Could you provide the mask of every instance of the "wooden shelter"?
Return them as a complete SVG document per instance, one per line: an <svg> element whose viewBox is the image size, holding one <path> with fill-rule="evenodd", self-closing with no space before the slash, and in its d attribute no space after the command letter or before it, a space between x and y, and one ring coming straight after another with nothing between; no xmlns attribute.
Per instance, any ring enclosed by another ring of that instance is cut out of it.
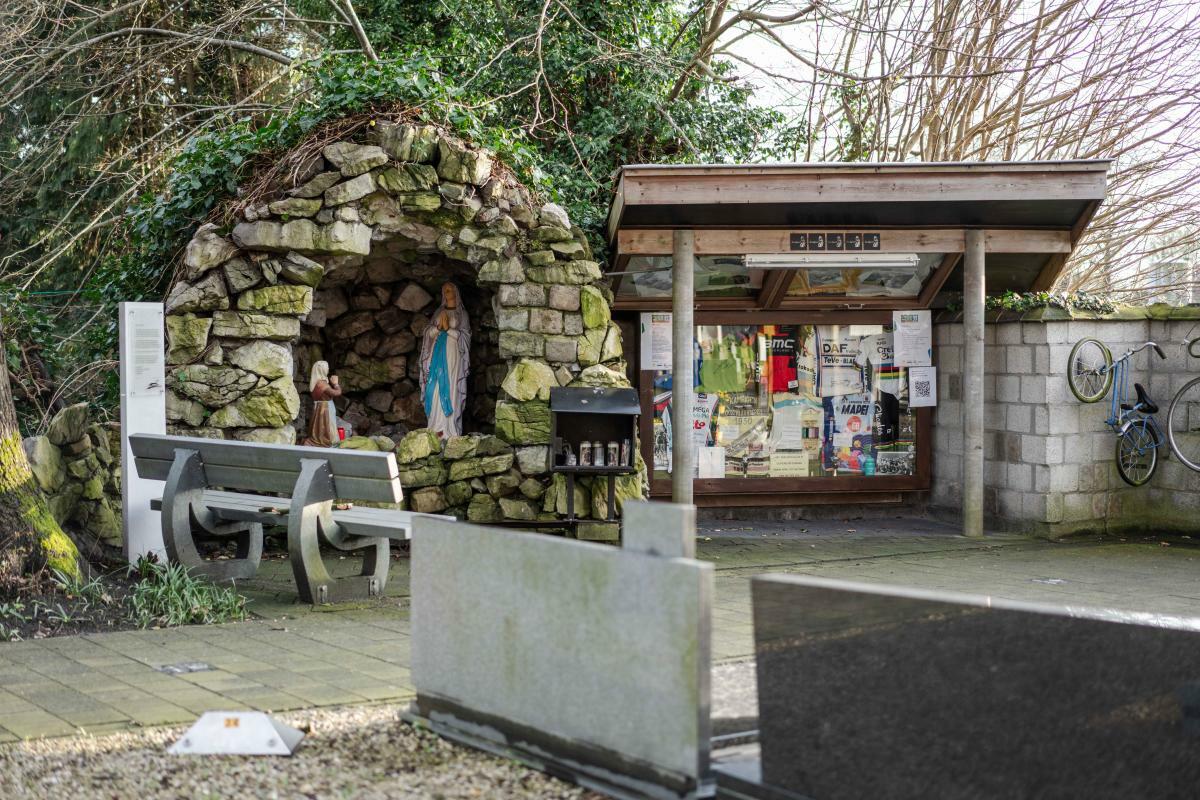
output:
<svg viewBox="0 0 1200 800"><path fill-rule="evenodd" d="M895 312L943 307L951 293L963 293L965 351L963 364L940 364L939 379L956 387L964 420L964 532L982 534L984 401L983 328L985 292L1049 290L1105 195L1108 160L974 163L694 165L631 165L621 169L608 220L615 318L626 327L629 356L640 383L644 456L652 468L651 494L700 505L797 505L809 503L901 502L930 488L933 409L917 404L907 384L907 369L886 361ZM664 312L671 312L671 369L663 369ZM863 342L871 342L880 352L863 355ZM696 447L670 446L686 438ZM697 476L697 458L708 467ZM857 365L848 356L858 346Z"/></svg>

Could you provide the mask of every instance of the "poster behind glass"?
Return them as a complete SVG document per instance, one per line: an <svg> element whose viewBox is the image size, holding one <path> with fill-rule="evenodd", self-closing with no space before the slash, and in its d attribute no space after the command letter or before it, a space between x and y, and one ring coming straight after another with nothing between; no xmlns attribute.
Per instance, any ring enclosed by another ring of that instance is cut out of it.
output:
<svg viewBox="0 0 1200 800"><path fill-rule="evenodd" d="M881 325L703 325L696 328L693 350L696 395L691 410L691 447L723 447L726 477L772 477L783 478L903 475L916 473L915 414L908 406L907 369L894 365L892 332ZM653 444L655 477L670 477L672 444L672 374L668 371L654 372Z"/></svg>

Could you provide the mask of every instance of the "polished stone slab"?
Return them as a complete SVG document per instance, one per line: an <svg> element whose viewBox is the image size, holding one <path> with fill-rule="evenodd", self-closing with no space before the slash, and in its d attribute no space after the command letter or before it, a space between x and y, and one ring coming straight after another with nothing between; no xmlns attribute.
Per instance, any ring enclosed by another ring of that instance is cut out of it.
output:
<svg viewBox="0 0 1200 800"><path fill-rule="evenodd" d="M688 559L662 557L590 543L422 517L414 527L412 554L412 676L417 695L414 712L441 733L501 752L509 752L585 784L632 796L687 797L702 790L708 774L709 721L710 611L713 581L712 565Z"/></svg>
<svg viewBox="0 0 1200 800"><path fill-rule="evenodd" d="M1200 619L1043 605L798 576L767 576L753 579L762 782L816 800L847 798L1102 798L1195 797L1200 788Z"/></svg>

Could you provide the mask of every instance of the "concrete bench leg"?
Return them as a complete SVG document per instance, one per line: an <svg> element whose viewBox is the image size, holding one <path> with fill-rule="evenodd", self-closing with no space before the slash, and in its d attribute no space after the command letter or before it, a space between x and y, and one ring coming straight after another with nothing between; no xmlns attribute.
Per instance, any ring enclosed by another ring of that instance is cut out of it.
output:
<svg viewBox="0 0 1200 800"><path fill-rule="evenodd" d="M382 594L386 585L390 556L389 539L380 537L360 537L347 535L332 518L332 505L336 497L332 475L327 462L319 459L301 459L301 471L294 490L288 525L288 543L289 555L300 597L308 603L328 603L367 598ZM336 578L330 575L321 557L319 545L323 541L342 551L364 550L361 574L354 576Z"/></svg>
<svg viewBox="0 0 1200 800"><path fill-rule="evenodd" d="M218 582L250 578L255 574L260 564L263 546L263 530L261 524L249 522L222 522L201 502L206 482L202 461L196 451L179 449L175 451L175 457L164 488L161 513L165 550L170 561L184 565L191 573ZM196 536L220 538L235 537L238 553L235 559L221 560L208 560L202 557L196 545Z"/></svg>

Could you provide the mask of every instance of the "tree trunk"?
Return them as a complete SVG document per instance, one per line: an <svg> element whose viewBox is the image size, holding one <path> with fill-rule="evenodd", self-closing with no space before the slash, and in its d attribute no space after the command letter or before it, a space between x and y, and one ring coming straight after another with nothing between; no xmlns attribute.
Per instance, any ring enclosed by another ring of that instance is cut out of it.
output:
<svg viewBox="0 0 1200 800"><path fill-rule="evenodd" d="M17 577L48 567L72 576L80 575L79 551L56 521L35 481L23 448L15 410L5 355L2 323L0 323L0 586L12 583Z"/></svg>

